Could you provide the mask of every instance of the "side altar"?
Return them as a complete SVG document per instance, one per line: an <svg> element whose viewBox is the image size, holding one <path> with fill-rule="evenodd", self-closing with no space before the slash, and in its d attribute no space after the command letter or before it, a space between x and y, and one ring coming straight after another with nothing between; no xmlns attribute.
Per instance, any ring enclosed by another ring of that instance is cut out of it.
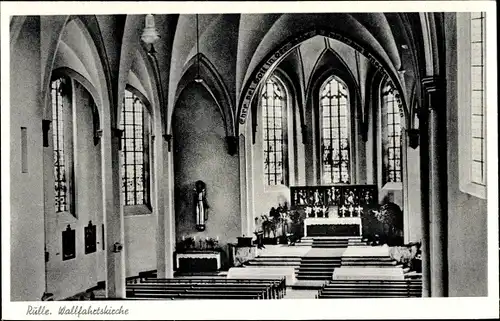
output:
<svg viewBox="0 0 500 321"><path fill-rule="evenodd" d="M304 236L362 236L363 232L363 214L376 207L378 203L377 185L334 185L332 186L301 186L291 187L291 204L294 209L301 209L305 212L304 227Z"/></svg>

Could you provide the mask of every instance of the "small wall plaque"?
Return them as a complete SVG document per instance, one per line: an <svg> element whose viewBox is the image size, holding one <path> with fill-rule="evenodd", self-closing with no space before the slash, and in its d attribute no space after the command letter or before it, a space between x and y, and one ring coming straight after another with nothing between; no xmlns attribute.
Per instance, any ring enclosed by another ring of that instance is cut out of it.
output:
<svg viewBox="0 0 500 321"><path fill-rule="evenodd" d="M62 259L63 261L72 259L76 257L76 250L75 243L76 239L75 230L71 229L70 225L68 223L66 230L62 232L62 248L63 254Z"/></svg>
<svg viewBox="0 0 500 321"><path fill-rule="evenodd" d="M85 241L85 254L88 254L96 252L96 225L93 225L91 220L89 223L84 229Z"/></svg>

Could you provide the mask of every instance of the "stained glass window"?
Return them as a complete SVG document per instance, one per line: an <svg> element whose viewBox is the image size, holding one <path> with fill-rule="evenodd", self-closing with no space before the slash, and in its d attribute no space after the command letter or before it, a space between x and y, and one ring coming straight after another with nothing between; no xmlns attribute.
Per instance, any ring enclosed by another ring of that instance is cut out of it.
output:
<svg viewBox="0 0 500 321"><path fill-rule="evenodd" d="M148 112L140 98L129 90L125 90L125 96L122 110L121 127L123 129L121 154L122 158L122 189L124 205L139 205L148 204L149 200L149 183L148 174L149 145L147 132L149 120Z"/></svg>
<svg viewBox="0 0 500 321"><path fill-rule="evenodd" d="M384 182L401 182L401 132L399 106L395 96L395 90L391 84L386 84L382 90L382 114L383 150L383 166Z"/></svg>
<svg viewBox="0 0 500 321"><path fill-rule="evenodd" d="M65 137L64 133L65 129L64 118L64 108L62 92L63 79L61 78L51 82L52 123L54 165L55 189L55 213L69 211L69 187L66 159Z"/></svg>
<svg viewBox="0 0 500 321"><path fill-rule="evenodd" d="M334 77L330 77L323 85L320 90L320 108L321 118L320 122L321 132L321 146L322 178L323 184L350 183L350 140L349 129L350 125L349 116L349 95L347 87L341 82Z"/></svg>
<svg viewBox="0 0 500 321"><path fill-rule="evenodd" d="M470 121L471 129L471 156L472 160L471 167L471 181L476 184L485 185L486 154L485 135L485 103L486 99L485 90L486 75L485 70L485 12L478 12L470 14L470 36L471 58L470 72L471 78L471 117Z"/></svg>
<svg viewBox="0 0 500 321"><path fill-rule="evenodd" d="M284 87L274 75L265 83L261 97L261 101L263 117L263 127L264 171L265 181L267 185L277 185L286 184L286 150L287 146L286 139L286 93Z"/></svg>

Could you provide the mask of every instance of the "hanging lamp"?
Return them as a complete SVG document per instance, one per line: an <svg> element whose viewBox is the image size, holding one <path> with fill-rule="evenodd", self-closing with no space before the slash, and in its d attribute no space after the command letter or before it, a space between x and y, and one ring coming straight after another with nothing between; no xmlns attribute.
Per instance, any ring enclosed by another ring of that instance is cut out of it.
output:
<svg viewBox="0 0 500 321"><path fill-rule="evenodd" d="M199 23L198 14L196 14L196 48L197 52L196 57L197 62L196 60L197 67L196 65L197 70L196 73L195 82L200 83L204 82L200 75L200 60L199 41Z"/></svg>
<svg viewBox="0 0 500 321"><path fill-rule="evenodd" d="M154 16L151 14L147 14L145 20L145 27L141 36L141 40L145 43L151 45L155 43L160 37L158 32L155 26Z"/></svg>

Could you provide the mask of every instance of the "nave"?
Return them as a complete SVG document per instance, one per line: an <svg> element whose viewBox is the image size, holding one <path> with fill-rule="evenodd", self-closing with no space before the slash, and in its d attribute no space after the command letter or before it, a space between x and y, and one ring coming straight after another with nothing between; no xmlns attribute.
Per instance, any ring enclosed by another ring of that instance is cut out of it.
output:
<svg viewBox="0 0 500 321"><path fill-rule="evenodd" d="M492 104L486 98L487 64L496 59L485 54L489 12L348 12L315 13L119 14L13 15L10 19L10 196L10 297L12 301L158 299L252 299L370 297L488 297L488 263L493 259L488 251L488 185L497 173L488 171L487 146L486 124Z"/></svg>

